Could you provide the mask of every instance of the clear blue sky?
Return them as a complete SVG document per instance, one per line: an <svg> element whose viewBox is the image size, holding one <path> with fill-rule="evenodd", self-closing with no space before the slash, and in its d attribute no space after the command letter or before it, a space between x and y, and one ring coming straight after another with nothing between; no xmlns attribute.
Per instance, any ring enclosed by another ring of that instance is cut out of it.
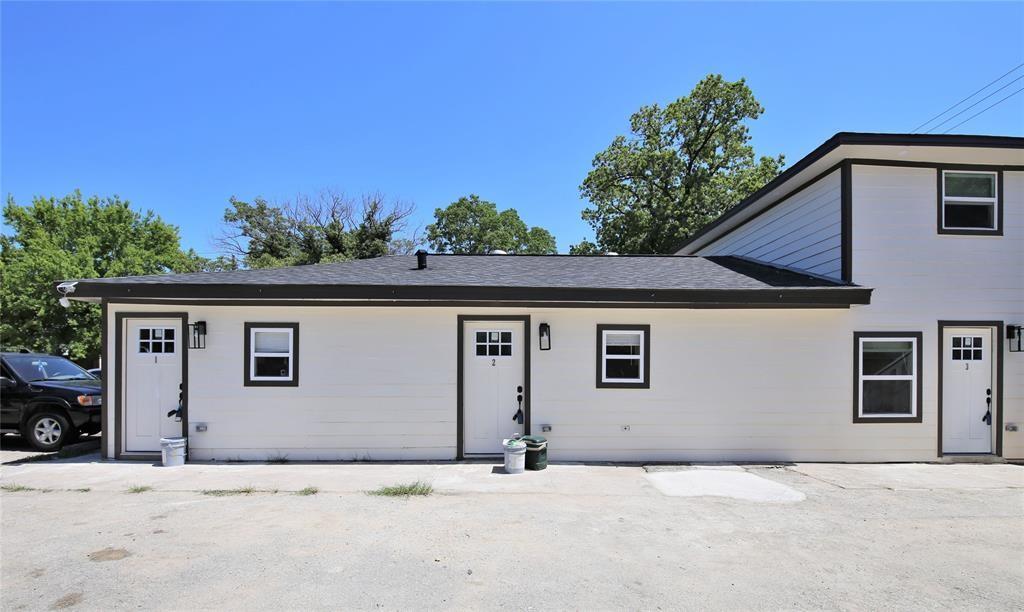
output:
<svg viewBox="0 0 1024 612"><path fill-rule="evenodd" d="M1024 60L1024 4L630 4L110 3L3 3L2 7L2 192L25 204L35 194L60 195L79 187L85 194L117 194L181 227L184 244L210 255L228 197L281 199L330 186L353 195L376 190L417 204L417 222L428 224L435 208L474 191L503 207L515 207L528 224L545 226L557 236L560 251L592 233L580 219L579 187L594 154L627 129L629 115L643 104L668 102L686 93L709 71L747 80L767 111L751 128L758 153L785 153L791 164L838 130L906 132ZM958 128L957 132L1024 135L1023 93Z"/></svg>

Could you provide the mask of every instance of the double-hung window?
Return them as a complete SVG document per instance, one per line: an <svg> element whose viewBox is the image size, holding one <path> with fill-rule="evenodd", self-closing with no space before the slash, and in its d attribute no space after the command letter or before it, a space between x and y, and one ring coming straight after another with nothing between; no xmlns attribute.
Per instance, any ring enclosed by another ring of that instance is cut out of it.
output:
<svg viewBox="0 0 1024 612"><path fill-rule="evenodd" d="M597 388L650 388L650 325L617 325L603 324L597 326Z"/></svg>
<svg viewBox="0 0 1024 612"><path fill-rule="evenodd" d="M245 386L298 386L298 335L299 331L297 323L245 323Z"/></svg>
<svg viewBox="0 0 1024 612"><path fill-rule="evenodd" d="M960 234L1001 234L1001 228L1000 173L992 171L941 170L939 178L939 233Z"/></svg>
<svg viewBox="0 0 1024 612"><path fill-rule="evenodd" d="M854 332L855 379L854 384L854 422L921 422L921 393L922 389L920 371L922 334L918 332Z"/></svg>

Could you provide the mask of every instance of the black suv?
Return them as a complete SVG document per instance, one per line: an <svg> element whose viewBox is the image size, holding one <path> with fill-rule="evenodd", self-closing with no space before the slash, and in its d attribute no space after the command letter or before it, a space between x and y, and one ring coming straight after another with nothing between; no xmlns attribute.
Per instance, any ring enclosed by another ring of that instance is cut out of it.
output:
<svg viewBox="0 0 1024 612"><path fill-rule="evenodd" d="M83 434L94 434L101 430L102 381L64 357L30 353L0 353L0 432L5 433L19 433L35 448L42 451L54 451Z"/></svg>

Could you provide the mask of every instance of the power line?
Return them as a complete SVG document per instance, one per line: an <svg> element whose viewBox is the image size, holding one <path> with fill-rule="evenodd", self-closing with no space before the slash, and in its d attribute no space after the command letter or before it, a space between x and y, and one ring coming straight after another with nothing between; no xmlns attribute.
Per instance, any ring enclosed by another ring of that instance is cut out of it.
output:
<svg viewBox="0 0 1024 612"><path fill-rule="evenodd" d="M966 107L925 131L925 133L929 133L945 124L959 116L1008 87L1019 80L1024 79L1024 74L1010 81L1001 87L993 91L987 95L981 98L972 104Z"/></svg>
<svg viewBox="0 0 1024 612"><path fill-rule="evenodd" d="M1017 94L1021 93L1024 89L1024 87L1015 91L1003 98L961 122L946 130L944 134L948 133L953 130L1001 103Z"/></svg>
<svg viewBox="0 0 1024 612"><path fill-rule="evenodd" d="M1021 63L966 97L958 102L949 107L912 130L911 133L917 132L921 128L950 111L995 83L1024 66L1024 63Z"/></svg>

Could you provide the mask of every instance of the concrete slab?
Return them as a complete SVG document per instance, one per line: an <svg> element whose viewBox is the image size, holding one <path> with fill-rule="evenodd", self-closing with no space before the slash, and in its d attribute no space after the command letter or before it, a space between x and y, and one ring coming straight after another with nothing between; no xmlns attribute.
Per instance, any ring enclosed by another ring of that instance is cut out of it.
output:
<svg viewBox="0 0 1024 612"><path fill-rule="evenodd" d="M41 489L70 489L86 487L98 491L123 491L130 486L148 486L160 491L194 491L251 487L262 490L294 491L311 485L325 492L350 493L368 491L384 486L420 481L430 483L438 493L484 493L636 496L658 494L640 475L643 469L635 466L560 464L549 466L546 470L513 475L503 473L499 463L351 463L279 464L247 463L227 464L193 463L178 467L164 467L144 462L104 462L93 456L75 460L61 460L0 466L0 481Z"/></svg>
<svg viewBox="0 0 1024 612"><path fill-rule="evenodd" d="M740 469L725 469L719 466L704 468L695 468L679 471L662 471L647 473L643 476L665 495L675 497L701 497L705 496L722 497L755 502L778 503L800 502L806 498L805 494L785 485Z"/></svg>
<svg viewBox="0 0 1024 612"><path fill-rule="evenodd" d="M789 469L839 487L849 489L881 489L904 490L956 489L970 490L980 489L1024 488L1024 466L1009 464L796 464Z"/></svg>
<svg viewBox="0 0 1024 612"><path fill-rule="evenodd" d="M677 497L662 495L637 467L555 465L543 472L509 477L492 473L493 464L442 464L194 465L167 470L149 465L82 461L0 466L1 483L47 484L53 490L0 490L2 553L0 557L0 609L149 610L285 610L356 609L479 610L516 608L575 609L824 610L1019 610L1024 570L1024 490L1014 485L959 489L941 479L961 482L957 467L984 469L1002 466L935 466L936 488L928 490L848 489L788 468L743 465L743 470L695 470L708 477L752 474L807 495L800 503L758 503L721 496ZM363 490L418 478L431 479L443 493L421 498L387 498L364 495ZM216 498L196 492L206 488L248 486L280 486L281 492ZM833 473L836 482L870 481L887 466L859 466L865 469ZM324 486L318 495L302 496L285 493L309 485ZM156 484L150 492L127 494L128 484Z"/></svg>

